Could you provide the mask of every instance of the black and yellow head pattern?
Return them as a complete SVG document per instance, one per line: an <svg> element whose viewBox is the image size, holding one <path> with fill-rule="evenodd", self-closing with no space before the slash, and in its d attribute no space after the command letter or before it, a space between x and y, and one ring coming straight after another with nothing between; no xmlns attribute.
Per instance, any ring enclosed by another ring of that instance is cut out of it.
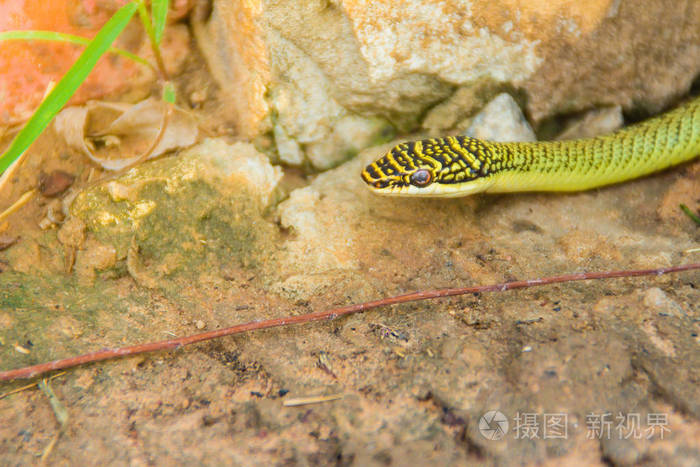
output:
<svg viewBox="0 0 700 467"><path fill-rule="evenodd" d="M462 196L466 194L485 191L490 187L492 174L502 169L502 162L494 144L463 136L455 136L402 143L396 146L381 158L366 167L361 175L371 190L379 194L399 196L422 196L439 197Z"/></svg>

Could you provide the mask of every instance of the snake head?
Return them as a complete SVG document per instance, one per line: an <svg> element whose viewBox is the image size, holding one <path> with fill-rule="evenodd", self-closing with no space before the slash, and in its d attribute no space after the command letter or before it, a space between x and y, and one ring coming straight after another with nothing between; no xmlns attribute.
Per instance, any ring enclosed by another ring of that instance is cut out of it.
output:
<svg viewBox="0 0 700 467"><path fill-rule="evenodd" d="M366 167L362 172L361 176L370 188L377 193L389 195L407 195L415 189L427 189L434 182L436 175L435 168L428 164L422 163L416 164L416 160L409 157L407 151L415 143L402 143L394 148L379 159Z"/></svg>
<svg viewBox="0 0 700 467"><path fill-rule="evenodd" d="M451 137L402 143L394 147L382 157L367 166L362 172L361 177L373 192L384 195L399 196L456 197L488 190L492 183L491 177L481 169L483 165L469 151L468 141L479 141L464 137Z"/></svg>

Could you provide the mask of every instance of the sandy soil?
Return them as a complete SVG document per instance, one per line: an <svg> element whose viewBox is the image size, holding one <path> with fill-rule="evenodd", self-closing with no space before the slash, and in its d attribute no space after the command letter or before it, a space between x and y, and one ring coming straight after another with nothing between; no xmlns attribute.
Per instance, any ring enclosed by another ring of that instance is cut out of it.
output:
<svg viewBox="0 0 700 467"><path fill-rule="evenodd" d="M284 465L413 465L429 463L592 465L692 465L700 460L700 291L700 274L693 272L669 276L579 283L394 306L328 322L271 330L217 340L170 352L99 363L70 370L49 383L69 417L62 430L46 394L35 387L0 399L0 464L32 465L61 430L48 462L59 465ZM286 175L277 203L263 211L214 209L167 224L157 217L128 231L141 250L142 280L119 259L101 261L110 243L90 229L77 258L54 229L38 227L53 200L39 195L0 228L18 241L0 253L0 370L94 350L191 334L237 323L306 312L419 289L487 283L580 271L664 266L697 260L700 229L676 208L680 202L699 208L700 162L644 179L583 194L482 196L444 201L379 199L365 190L357 175L361 165L384 149L376 148L321 176ZM82 158L69 152L50 131L33 147L31 157L2 202L2 209L54 169L74 174L76 190L100 174ZM232 231L228 226L254 225L248 248L232 248L244 240L224 237L181 255L183 235ZM490 410L502 412L510 427L502 439L492 440L480 420ZM282 404L290 398L338 394L338 400L289 408ZM209 198L229 206L231 190L217 191L204 182L199 187ZM0 383L0 395L27 382ZM211 117L209 128L223 128L226 124ZM78 273L89 260L94 274ZM140 193L155 197L153 187Z"/></svg>

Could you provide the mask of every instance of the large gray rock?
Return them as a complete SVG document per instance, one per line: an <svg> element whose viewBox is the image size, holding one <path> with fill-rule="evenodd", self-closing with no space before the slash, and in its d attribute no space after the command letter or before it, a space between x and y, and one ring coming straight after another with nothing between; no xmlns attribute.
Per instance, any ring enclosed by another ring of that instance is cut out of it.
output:
<svg viewBox="0 0 700 467"><path fill-rule="evenodd" d="M231 116L244 136L274 135L280 160L291 165L309 164L316 169L326 169L385 138L392 126L404 131L421 126L435 134L452 131L500 91L517 89L530 117L537 123L556 114L578 112L596 105L621 106L626 110L657 111L687 91L700 68L700 3L692 2L671 8L662 0L599 0L583 3L567 0L531 3L508 0L482 2L410 0L405 2L340 0L329 2L317 0L304 2L255 0L247 3L215 1L207 21L195 20L195 33L216 79L229 97Z"/></svg>

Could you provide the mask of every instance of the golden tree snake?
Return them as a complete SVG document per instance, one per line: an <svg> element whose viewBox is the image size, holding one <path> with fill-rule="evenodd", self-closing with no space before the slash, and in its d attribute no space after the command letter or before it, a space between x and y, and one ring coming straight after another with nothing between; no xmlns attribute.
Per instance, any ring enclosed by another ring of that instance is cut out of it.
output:
<svg viewBox="0 0 700 467"><path fill-rule="evenodd" d="M567 141L507 143L490 142L463 136L444 137L401 143L363 170L361 176L371 190L379 194L400 196L456 197L483 192L494 193L532 191L580 191L633 179L691 160L700 154L700 97L662 115L625 128L608 135L585 139Z"/></svg>

